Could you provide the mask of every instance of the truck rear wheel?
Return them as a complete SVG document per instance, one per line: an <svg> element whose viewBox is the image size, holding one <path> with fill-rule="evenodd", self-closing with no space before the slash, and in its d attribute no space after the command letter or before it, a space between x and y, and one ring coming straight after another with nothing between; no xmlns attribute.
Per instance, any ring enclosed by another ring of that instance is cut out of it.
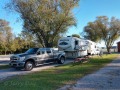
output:
<svg viewBox="0 0 120 90"><path fill-rule="evenodd" d="M58 64L63 64L65 61L65 57L61 57L58 61Z"/></svg>
<svg viewBox="0 0 120 90"><path fill-rule="evenodd" d="M31 71L32 70L34 65L32 61L27 61L25 65L25 70L27 71Z"/></svg>

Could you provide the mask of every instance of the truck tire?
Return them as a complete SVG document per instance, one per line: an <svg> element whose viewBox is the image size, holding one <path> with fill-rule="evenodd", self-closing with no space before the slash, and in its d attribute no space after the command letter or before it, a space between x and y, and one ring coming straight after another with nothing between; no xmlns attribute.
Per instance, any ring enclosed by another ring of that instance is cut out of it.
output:
<svg viewBox="0 0 120 90"><path fill-rule="evenodd" d="M60 57L59 61L58 59L58 64L64 64L65 60L65 57L61 56L63 57Z"/></svg>
<svg viewBox="0 0 120 90"><path fill-rule="evenodd" d="M25 64L25 70L27 71L31 71L33 69L34 65L32 61L27 61Z"/></svg>

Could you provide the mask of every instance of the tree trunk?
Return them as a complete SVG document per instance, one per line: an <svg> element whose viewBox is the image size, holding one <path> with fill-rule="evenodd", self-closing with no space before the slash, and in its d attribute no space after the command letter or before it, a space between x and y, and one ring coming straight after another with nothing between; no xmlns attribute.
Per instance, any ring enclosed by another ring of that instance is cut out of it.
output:
<svg viewBox="0 0 120 90"><path fill-rule="evenodd" d="M110 48L111 47L107 47L107 51L109 55L111 53Z"/></svg>
<svg viewBox="0 0 120 90"><path fill-rule="evenodd" d="M5 51L5 56L6 54L6 49Z"/></svg>
<svg viewBox="0 0 120 90"><path fill-rule="evenodd" d="M45 46L49 48L53 47L51 42L45 41Z"/></svg>

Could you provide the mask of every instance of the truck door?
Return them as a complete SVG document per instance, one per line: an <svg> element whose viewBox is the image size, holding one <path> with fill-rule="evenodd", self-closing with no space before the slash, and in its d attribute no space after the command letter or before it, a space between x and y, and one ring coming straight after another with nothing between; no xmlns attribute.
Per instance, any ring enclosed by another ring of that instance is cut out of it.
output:
<svg viewBox="0 0 120 90"><path fill-rule="evenodd" d="M52 62L54 58L52 57L54 57L53 54L53 53L51 49L46 49L46 63Z"/></svg>
<svg viewBox="0 0 120 90"><path fill-rule="evenodd" d="M45 62L45 50L41 50L37 52L37 56L38 54L37 58L38 56L38 64L46 63Z"/></svg>

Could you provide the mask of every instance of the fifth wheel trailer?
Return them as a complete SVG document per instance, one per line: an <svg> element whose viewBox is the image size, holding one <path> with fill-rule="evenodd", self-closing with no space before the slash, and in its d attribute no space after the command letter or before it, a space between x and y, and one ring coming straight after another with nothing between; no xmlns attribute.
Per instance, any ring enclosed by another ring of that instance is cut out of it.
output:
<svg viewBox="0 0 120 90"><path fill-rule="evenodd" d="M97 48L97 44L95 42L88 40L82 39L75 37L63 37L59 39L58 42L58 48L60 51L64 51L66 53L66 57L70 58L83 57L84 56L97 54L96 50Z"/></svg>

